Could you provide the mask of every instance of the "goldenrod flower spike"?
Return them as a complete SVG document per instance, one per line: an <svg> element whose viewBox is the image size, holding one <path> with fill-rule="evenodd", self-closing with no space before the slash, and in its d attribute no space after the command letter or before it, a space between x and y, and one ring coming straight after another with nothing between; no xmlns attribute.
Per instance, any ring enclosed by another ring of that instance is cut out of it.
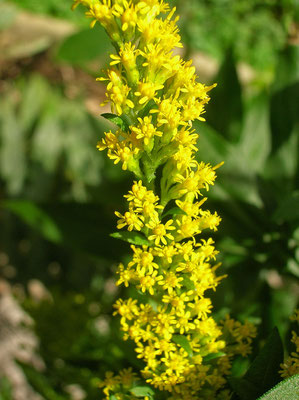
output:
<svg viewBox="0 0 299 400"><path fill-rule="evenodd" d="M120 163L123 169L132 171L137 178L127 195L128 209L123 214L116 211L118 229L125 229L135 237L142 238L143 245L132 244L132 259L127 265L119 264L117 285L133 286L139 293L136 298L118 299L114 306L114 315L119 315L124 339L134 341L137 355L144 363L140 379L130 370L121 371L117 376L107 372L103 385L106 398L133 400L138 398L134 391L142 379L154 388L165 392L165 400L230 399L230 394L226 387L226 378L230 374L232 357L237 354L245 356L249 353L252 339L255 335L255 328L247 322L243 325L228 317L218 325L212 316L212 303L207 294L208 289L215 289L224 276L215 276L220 264L213 265L218 252L211 238L203 239L198 237L204 229L217 230L221 219L217 213L213 213L203 208L207 198L203 196L215 182L217 169L221 164L214 166L196 160L198 134L192 128L192 122L197 119L204 121L203 115L209 99L208 93L215 85L208 87L198 82L192 61L185 61L173 53L174 47L182 47L174 10L161 0L74 0L74 7L80 3L88 8L86 15L92 19L92 27L97 21L103 25L116 50L116 54L112 54L109 67L98 80L107 82L106 103L110 103L113 116L112 120L119 128L114 132L108 131L97 146L100 151L107 150L107 155L115 164ZM153 399L150 391L143 399L148 400Z"/></svg>

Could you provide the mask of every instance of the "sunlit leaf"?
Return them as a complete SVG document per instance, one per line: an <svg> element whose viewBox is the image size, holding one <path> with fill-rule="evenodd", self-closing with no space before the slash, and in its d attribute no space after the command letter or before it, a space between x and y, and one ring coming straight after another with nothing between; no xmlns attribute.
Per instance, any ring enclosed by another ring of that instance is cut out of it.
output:
<svg viewBox="0 0 299 400"><path fill-rule="evenodd" d="M131 394L132 394L137 397L139 397L152 396L154 393L152 389L148 386L136 386L130 390Z"/></svg>
<svg viewBox="0 0 299 400"><path fill-rule="evenodd" d="M132 244L139 245L148 245L150 244L148 240L141 234L134 232L125 231L121 231L119 232L111 233L110 236L114 238L123 240Z"/></svg>
<svg viewBox="0 0 299 400"><path fill-rule="evenodd" d="M127 131L129 127L127 122L123 116L117 116L116 114L108 113L102 113L101 116L113 123L117 125L122 131Z"/></svg>
<svg viewBox="0 0 299 400"><path fill-rule="evenodd" d="M193 356L193 352L190 344L186 336L182 335L174 335L173 334L172 339L175 343L180 345L188 354L191 358Z"/></svg>

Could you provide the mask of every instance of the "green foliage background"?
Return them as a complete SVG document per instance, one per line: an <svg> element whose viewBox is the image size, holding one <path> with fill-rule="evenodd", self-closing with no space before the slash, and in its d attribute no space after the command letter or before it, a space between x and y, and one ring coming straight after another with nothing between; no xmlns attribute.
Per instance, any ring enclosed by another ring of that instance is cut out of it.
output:
<svg viewBox="0 0 299 400"><path fill-rule="evenodd" d="M117 320L111 318L113 301L122 293L114 287L115 264L127 257L128 245L110 236L115 229L114 211L124 208L123 195L129 188L132 177L106 160L105 155L96 151L95 145L108 125L99 114L87 112L85 104L97 82L90 84L88 76L96 77L99 70L107 64L110 47L104 32L98 27L90 31L81 11L70 12L70 2L53 0L13 0L0 2L0 33L4 33L17 23L19 15L25 11L35 16L50 16L72 24L74 32L55 42L34 43L22 57L6 57L1 64L0 137L0 252L8 256L13 272L4 265L0 265L0 276L24 288L25 296L19 299L21 305L35 321L34 329L40 341L40 354L45 362L46 370L42 375L27 364L22 367L31 385L47 400L70 399L65 389L68 384L80 384L89 400L101 398L98 382L107 370L117 370L126 366L140 367L131 346L121 340ZM289 351L290 327L289 318L298 302L299 257L299 140L298 129L299 83L298 8L294 0L240 1L228 0L176 0L186 57L209 56L216 66L217 74L201 77L201 65L198 70L200 80L219 83L211 96L206 115L207 122L195 124L200 135L198 159L215 164L225 161L215 186L209 194L211 209L217 210L224 220L215 236L223 272L229 275L212 296L217 319L228 313L241 320L248 319L257 324L259 334L255 344L253 359L269 335L268 344L274 354L273 375L261 385L255 380L253 393L244 381L252 379L247 361L237 360L233 368L234 376L230 382L237 400L256 399L280 380L276 372L283 355L279 349L281 336L285 352ZM41 280L53 299L35 302L27 288L32 279ZM0 378L0 400L10 400L9 381ZM250 79L242 79L240 65L246 65ZM262 375L266 357L260 356L259 367ZM71 79L62 78L65 71L71 71ZM99 86L96 95L104 91Z"/></svg>

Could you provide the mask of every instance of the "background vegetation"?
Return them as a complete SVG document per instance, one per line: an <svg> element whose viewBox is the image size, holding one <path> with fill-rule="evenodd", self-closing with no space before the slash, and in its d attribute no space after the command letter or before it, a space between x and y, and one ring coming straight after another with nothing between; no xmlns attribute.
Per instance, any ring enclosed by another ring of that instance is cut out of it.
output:
<svg viewBox="0 0 299 400"><path fill-rule="evenodd" d="M97 383L107 370L116 370L129 365L139 368L133 349L121 340L117 320L111 318L113 302L121 293L114 285L115 263L126 258L128 245L109 236L115 229L114 210L123 208L123 193L128 190L132 177L107 160L103 154L96 151L95 145L107 127L106 122L102 119L99 104L104 95L104 87L93 79L108 62L110 46L102 29L98 25L91 31L80 10L70 12L70 2L53 0L0 0L0 51L3 56L0 63L0 280L7 282L19 305L35 321L31 328L40 342L37 351L44 364L39 370L28 363L17 361L30 385L46 400L86 399L90 400L102 398ZM209 194L211 211L216 210L224 219L215 237L223 270L229 276L212 295L216 315L220 318L228 312L240 320L248 319L257 324L259 334L255 344L253 358L276 325L287 354L291 328L289 318L298 302L299 254L299 146L298 123L299 90L298 10L294 0L209 0L176 0L186 57L194 59L200 80L206 83L217 82L218 86L212 92L206 115L207 122L195 124L200 135L198 159L216 164L224 160L216 185ZM0 400L11 400L13 385L0 374ZM248 363L238 359L233 369L236 378L246 371ZM254 399L246 396L233 384L237 399Z"/></svg>

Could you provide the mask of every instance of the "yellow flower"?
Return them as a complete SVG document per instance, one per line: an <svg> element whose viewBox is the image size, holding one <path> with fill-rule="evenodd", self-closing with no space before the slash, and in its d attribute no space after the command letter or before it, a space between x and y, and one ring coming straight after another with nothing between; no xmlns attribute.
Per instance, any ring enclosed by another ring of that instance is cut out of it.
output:
<svg viewBox="0 0 299 400"><path fill-rule="evenodd" d="M156 246L161 242L165 245L167 245L167 241L166 238L171 239L169 240L174 240L174 237L166 230L175 230L175 228L172 224L174 220L168 220L165 224L161 224L159 220L151 220L147 225L147 227L151 229L152 233L152 234L148 236L148 239L152 241L153 239Z"/></svg>
<svg viewBox="0 0 299 400"><path fill-rule="evenodd" d="M135 126L131 126L130 128L134 133L135 131L137 139L143 139L144 144L147 146L149 145L151 139L155 136L162 136L162 132L157 130L157 128L151 123L152 119L151 115L150 117L138 118L139 125Z"/></svg>
<svg viewBox="0 0 299 400"><path fill-rule="evenodd" d="M159 279L158 284L163 286L163 289L167 290L170 295L172 293L174 289L180 289L182 286L183 277L178 276L177 274L171 271L164 273L164 276L159 277Z"/></svg>
<svg viewBox="0 0 299 400"><path fill-rule="evenodd" d="M151 275L143 275L139 278L139 282L140 282L136 287L142 291L144 294L147 290L151 295L154 295L154 291L153 287L155 286L156 282L156 277L158 273L157 271L153 271Z"/></svg>
<svg viewBox="0 0 299 400"><path fill-rule="evenodd" d="M139 102L140 106L148 102L149 100L154 99L157 91L163 88L163 85L156 84L152 82L140 81L138 85L138 90L134 93L136 97L140 97Z"/></svg>
<svg viewBox="0 0 299 400"><path fill-rule="evenodd" d="M130 286L129 285L129 282L133 279L134 279L136 275L134 270L132 270L129 268L125 268L123 264L119 264L117 272L118 275L119 273L119 278L117 282L116 283L117 285L121 285L123 282L126 287Z"/></svg>
<svg viewBox="0 0 299 400"><path fill-rule="evenodd" d="M117 228L120 229L126 226L128 226L128 231L132 231L134 229L138 231L142 230L143 225L144 217L135 213L131 210L124 213L126 214L123 215L116 211L115 215L120 218L117 222Z"/></svg>
<svg viewBox="0 0 299 400"><path fill-rule="evenodd" d="M121 163L122 169L132 171L136 177L131 189L124 197L128 202L126 211L122 214L116 211L118 229L126 228L129 232L142 231L146 245L131 245L132 255L127 265L120 264L117 271L119 277L116 284L132 285L140 291L136 297L144 299L143 303L133 298L116 300L113 315L119 315L124 340L130 339L134 341L137 355L145 364L141 373L146 382L161 390L169 392L168 400L192 400L196 398L228 399L228 391L222 390L231 367L231 359L234 354L248 354L256 329L249 323L241 324L227 319L219 326L211 316L212 303L205 293L209 288L215 290L223 276L217 276L216 271L220 264L212 265L218 253L211 238L202 239L197 243L197 236L205 229L217 230L221 218L215 213L201 209L207 198L198 198L213 185L216 178L216 169L220 166L196 161L197 144L198 136L192 128L192 122L197 119L204 120L202 116L209 98L208 93L215 85L207 86L198 82L193 61L183 61L180 55L174 53L174 47L182 47L177 24L178 18L174 16L175 10L162 0L74 0L74 7L80 3L87 8L87 16L92 18L92 26L98 21L104 26L116 50L111 56L110 66L99 80L106 83L105 103L110 103L112 112L120 116L117 121L123 127L115 132L107 131L96 147L100 150L107 149L107 155L115 164ZM122 370L116 378L111 373L106 376L104 392L108 400L112 394L118 399L133 398L130 391L135 382L135 374L130 370ZM207 365L203 365L203 360L206 355L219 352L225 345L226 359L213 361ZM178 335L184 335L194 354L188 354L177 341ZM297 355L291 354L288 368L294 370ZM294 334L292 339L298 350L299 344L298 336ZM162 222L167 215L174 215L166 222ZM223 336L229 339L229 343L224 343Z"/></svg>
<svg viewBox="0 0 299 400"><path fill-rule="evenodd" d="M158 264L154 262L154 259L153 250L147 246L143 246L142 248L140 248L133 245L131 247L134 253L132 261L127 265L130 267L136 264L136 272L137 272L139 276L143 276L146 274L152 274L154 269L158 269L159 265Z"/></svg>

